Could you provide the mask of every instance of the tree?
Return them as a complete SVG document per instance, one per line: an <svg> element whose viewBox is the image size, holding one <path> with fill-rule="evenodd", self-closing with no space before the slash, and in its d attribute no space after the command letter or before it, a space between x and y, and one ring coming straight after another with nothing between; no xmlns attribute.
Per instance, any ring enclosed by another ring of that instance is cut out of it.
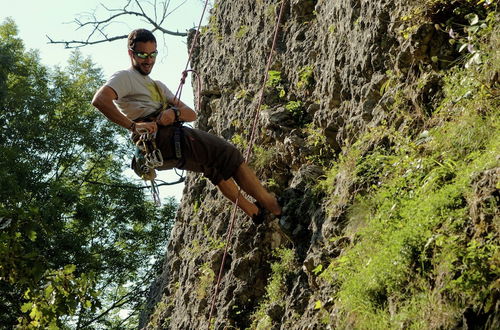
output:
<svg viewBox="0 0 500 330"><path fill-rule="evenodd" d="M9 329L16 324L24 328L108 328L116 326L122 329L132 327L138 309L145 297L143 293L155 275L155 268L160 264L177 206L174 200L169 200L162 209L156 208L142 189L120 174L129 161L130 144L126 143L125 131L108 121L90 105L91 96L103 82L101 70L95 67L91 60L74 51L67 67L50 70L41 64L37 51L26 51L21 40L17 36L17 26L9 18L0 27L0 152L0 273L0 324ZM130 317L124 321L117 317L117 309L131 309Z"/></svg>

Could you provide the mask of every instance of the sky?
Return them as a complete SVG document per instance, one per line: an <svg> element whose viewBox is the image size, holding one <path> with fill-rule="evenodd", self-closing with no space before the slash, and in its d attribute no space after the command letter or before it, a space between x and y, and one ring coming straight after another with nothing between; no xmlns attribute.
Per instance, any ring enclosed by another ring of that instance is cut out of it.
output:
<svg viewBox="0 0 500 330"><path fill-rule="evenodd" d="M35 49L39 51L42 63L49 67L58 66L64 68L72 51L61 44L51 44L48 37L55 41L81 40L86 39L91 30L87 28L80 28L74 23L76 18L83 22L88 21L92 14L99 19L107 19L111 13L108 9L120 9L129 1L125 0L88 0L84 1L64 0L26 0L22 1L0 0L0 23L4 22L7 17L11 17L15 22L18 28L19 36L23 41L26 49ZM175 94L179 85L181 74L187 63L188 52L186 38L166 35L155 33L158 43L159 54L151 78L163 81ZM127 52L126 39L81 47L80 51L86 57L91 57L94 63L103 70L105 79L109 78L116 71L127 68L130 64ZM167 17L162 27L169 30L183 32L198 25L204 6L204 0L165 0L170 3L169 12L181 4L183 4ZM108 36L126 35L132 30L138 28L145 28L152 29L150 25L143 20L136 17L127 16L120 19L106 28ZM173 196L179 201L182 195L183 183L172 186L160 187L160 194L162 198ZM193 94L189 78L182 91L182 100L193 108ZM159 172L159 178L168 182L176 181L178 176L171 170ZM141 0L140 2L146 12L153 13L151 5L152 1ZM205 14L204 24L208 16L208 10Z"/></svg>

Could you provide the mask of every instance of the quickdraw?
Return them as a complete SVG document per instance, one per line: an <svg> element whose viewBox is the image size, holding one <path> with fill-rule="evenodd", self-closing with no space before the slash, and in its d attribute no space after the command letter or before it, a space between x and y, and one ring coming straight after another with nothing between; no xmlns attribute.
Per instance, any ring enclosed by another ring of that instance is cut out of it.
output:
<svg viewBox="0 0 500 330"><path fill-rule="evenodd" d="M140 166L141 178L146 181L151 181L151 192L156 205L160 206L161 204L158 187L155 182L156 174L155 169L163 165L164 161L161 152L157 147L156 142L156 133L150 133L145 129L137 129L137 133L139 134L139 138L136 143L139 154L143 154L144 162L138 166Z"/></svg>
<svg viewBox="0 0 500 330"><path fill-rule="evenodd" d="M136 145L139 150L143 152L145 160L145 165L149 168L154 169L163 165L163 159L162 155L160 151L156 145L156 133L150 133L146 130L138 130L139 135L139 139L137 140Z"/></svg>

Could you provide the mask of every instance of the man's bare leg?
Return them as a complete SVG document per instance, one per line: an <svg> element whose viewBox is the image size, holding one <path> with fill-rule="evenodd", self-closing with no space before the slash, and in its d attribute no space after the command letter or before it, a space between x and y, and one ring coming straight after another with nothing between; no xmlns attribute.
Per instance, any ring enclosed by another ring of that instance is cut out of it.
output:
<svg viewBox="0 0 500 330"><path fill-rule="evenodd" d="M235 180L231 179L223 180L217 185L222 194L234 203L238 197L239 191L238 187L234 181ZM237 205L250 217L252 217L258 213L258 207L253 203L247 200L244 196L240 194Z"/></svg>
<svg viewBox="0 0 500 330"><path fill-rule="evenodd" d="M278 203L274 195L270 193L264 188L252 169L244 162L236 171L234 175L234 178L240 187L247 193L253 197L265 208L272 213L277 216L281 215L281 208Z"/></svg>

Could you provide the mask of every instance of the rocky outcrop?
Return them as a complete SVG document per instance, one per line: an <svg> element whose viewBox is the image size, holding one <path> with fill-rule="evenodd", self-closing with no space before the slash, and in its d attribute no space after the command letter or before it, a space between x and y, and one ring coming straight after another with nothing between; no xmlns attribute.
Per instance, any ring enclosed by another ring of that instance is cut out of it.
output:
<svg viewBox="0 0 500 330"><path fill-rule="evenodd" d="M436 54L451 58L456 55L431 24L425 24L405 37L402 17L411 11L412 0L387 0L369 1L291 0L286 2L271 71L264 92L264 105L258 116L258 131L251 163L266 186L279 196L286 210L281 225L291 233L292 243L269 225L256 226L238 211L215 307L213 325L215 329L249 328L251 321L250 317L263 299L271 270L271 261L276 260L275 247L283 246L296 250L296 268L293 275L284 275L282 279L289 296L283 304L269 307L266 314L284 329L320 328L320 317L305 307L311 305L311 292L319 289L312 274L316 265L323 264L337 256L349 241L347 236L325 249L325 238L341 233L345 225L345 213L354 191L360 187L350 180L349 173L338 175L335 191L336 203L325 205L321 196L312 189L325 170L317 164L326 159L334 159L352 145L362 133L384 121L396 120L386 105L395 102L382 92L391 77L388 72L397 71L410 77L417 66L439 66L432 58ZM191 64L203 79L202 100L197 127L234 142L244 152L256 110L259 90L264 83L263 77L280 3L276 0L221 1L215 3L208 26L202 30L201 41ZM208 327L208 317L214 285L219 270L232 208L212 184L199 175L190 172L169 245L163 273L151 299L152 305L160 306L149 315L147 328L195 329ZM414 101L424 110L438 90L437 82L429 77L423 90L428 90ZM419 128L417 121L414 131L407 134L416 134ZM475 217L475 221L482 224L485 220ZM367 144L363 148L369 150L374 146ZM328 303L329 299L326 294L322 301Z"/></svg>

